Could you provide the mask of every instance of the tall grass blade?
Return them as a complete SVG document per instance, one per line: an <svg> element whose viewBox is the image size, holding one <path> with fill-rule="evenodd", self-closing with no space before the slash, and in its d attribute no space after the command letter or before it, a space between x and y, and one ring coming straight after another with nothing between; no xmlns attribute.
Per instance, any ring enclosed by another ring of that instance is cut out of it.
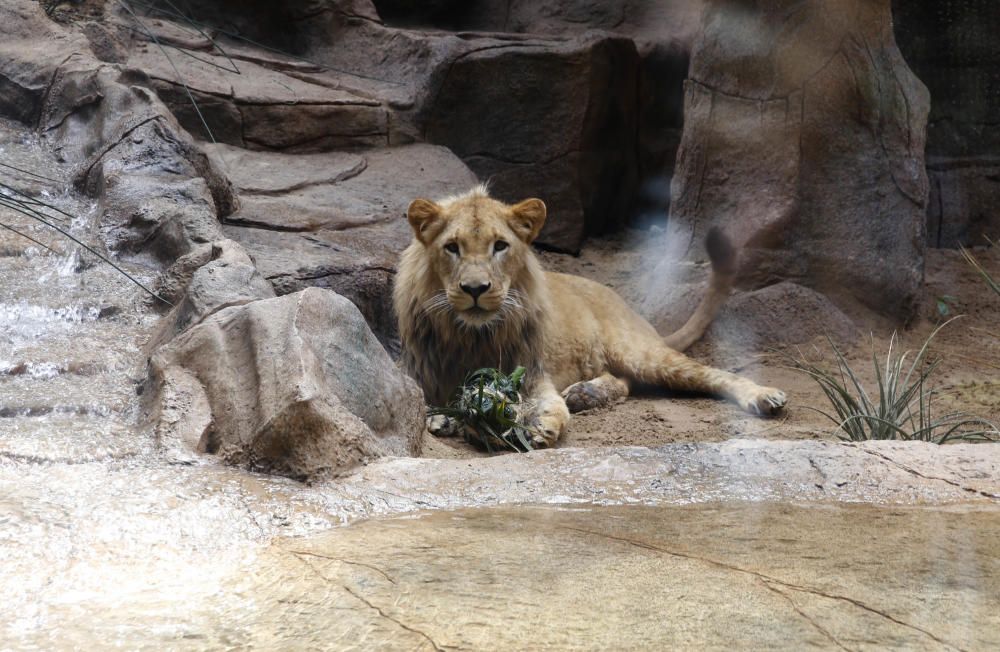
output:
<svg viewBox="0 0 1000 652"><path fill-rule="evenodd" d="M806 375L815 381L833 408L833 414L814 408L809 408L835 423L838 438L851 441L884 440L914 440L942 443L952 440L990 440L1000 437L997 427L985 419L961 413L953 413L933 418L932 405L934 390L928 382L939 366L941 360L927 361L930 344L942 328L954 321L956 317L937 327L926 339L917 354L911 358L910 352L897 352L899 342L895 333L891 336L884 363L880 360L872 340L872 369L877 387L876 394L869 394L860 378L833 340L828 338L837 368L836 372L828 371L807 360L800 351L798 358L785 354L790 368ZM877 395L877 402L870 399Z"/></svg>
<svg viewBox="0 0 1000 652"><path fill-rule="evenodd" d="M36 212L26 208L6 197L0 196L0 205L5 206L45 225L69 239L110 266L153 298L169 306L174 304L158 295L112 261L76 237L59 226L48 221L42 217Z"/></svg>
<svg viewBox="0 0 1000 652"><path fill-rule="evenodd" d="M32 237L4 223L0 223L0 228L5 229L42 247L52 253L58 253L47 245Z"/></svg>

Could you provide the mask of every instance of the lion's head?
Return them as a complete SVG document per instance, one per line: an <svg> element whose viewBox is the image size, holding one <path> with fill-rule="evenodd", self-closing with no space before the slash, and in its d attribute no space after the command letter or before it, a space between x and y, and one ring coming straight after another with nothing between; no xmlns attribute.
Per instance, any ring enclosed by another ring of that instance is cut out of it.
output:
<svg viewBox="0 0 1000 652"><path fill-rule="evenodd" d="M430 401L441 403L469 371L485 366L511 369L515 365L527 366L531 376L541 363L541 339L549 300L542 270L530 246L545 222L546 210L543 201L532 198L511 206L491 198L482 185L465 194L437 201L418 199L410 204L407 214L415 239L402 255L395 282L394 297L406 367L421 384Z"/></svg>
<svg viewBox="0 0 1000 652"><path fill-rule="evenodd" d="M502 318L519 305L519 290L514 286L528 263L531 242L536 238L545 220L547 208L540 199L529 199L511 206L489 197L484 188L479 188L467 194L438 202L418 198L410 204L407 215L416 239L423 247L431 273L441 288L429 310L450 311L459 323L472 327L484 326Z"/></svg>

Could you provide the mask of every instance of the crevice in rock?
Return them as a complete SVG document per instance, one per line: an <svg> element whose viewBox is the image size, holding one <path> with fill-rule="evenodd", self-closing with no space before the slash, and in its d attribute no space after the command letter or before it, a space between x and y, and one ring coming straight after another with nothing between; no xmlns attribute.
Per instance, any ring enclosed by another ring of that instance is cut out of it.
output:
<svg viewBox="0 0 1000 652"><path fill-rule="evenodd" d="M800 608L794 600L788 595L765 580L760 580L761 585L782 598L789 603L793 610L797 613L816 630L828 640L841 649L850 652L850 648L847 647L830 632L822 626Z"/></svg>
<svg viewBox="0 0 1000 652"><path fill-rule="evenodd" d="M46 112L46 107L53 88L56 84L62 71L64 65L78 53L74 52L65 57L56 67L44 92L39 102L39 114L35 126L36 129L40 129L42 121Z"/></svg>
<svg viewBox="0 0 1000 652"><path fill-rule="evenodd" d="M406 624L395 618L389 615L379 607L375 605L353 589L347 586L342 586L347 592L370 608L374 610L382 617L393 622L402 628L406 630L419 635L425 639L437 652L443 652L443 649L428 635L422 631Z"/></svg>
<svg viewBox="0 0 1000 652"><path fill-rule="evenodd" d="M942 482L966 492L995 500L1000 500L1000 494L996 494L966 486L949 479L924 474L917 470L903 464L882 453L865 448L854 446L867 454L874 456L881 459L910 474L923 479Z"/></svg>
<svg viewBox="0 0 1000 652"><path fill-rule="evenodd" d="M333 276L352 275L364 272L383 272L392 275L396 275L396 269L384 266L376 265L370 266L360 266L342 270L331 270L312 275L298 275L293 273L283 274L278 274L264 277L269 281L282 278L290 277L301 281L316 280Z"/></svg>
<svg viewBox="0 0 1000 652"><path fill-rule="evenodd" d="M392 584L397 584L396 580L383 570L371 564L334 556L326 555L310 551L296 550L288 550L295 555L302 555L320 558L322 559L340 562L345 564L358 566L370 569L383 577Z"/></svg>
<svg viewBox="0 0 1000 652"><path fill-rule="evenodd" d="M488 152L479 152L463 155L461 159L466 160L474 158L482 158L500 162L510 165L520 165L524 166L537 165L547 165L573 154L577 154L582 153L582 149L574 148L545 159L529 161L510 159Z"/></svg>
<svg viewBox="0 0 1000 652"><path fill-rule="evenodd" d="M103 147L100 151L95 153L76 176L76 183L78 186L86 183L94 167L102 161L104 157L119 145L135 131L146 124L162 119L161 115L153 115L140 120L137 123L126 129L114 140Z"/></svg>
<svg viewBox="0 0 1000 652"><path fill-rule="evenodd" d="M403 629L421 637L429 643L436 652L443 652L443 648L432 638L426 633L421 630L411 626L390 615L355 590L346 585L334 582L323 573L316 566L300 556L294 551L292 551L294 557L309 568L320 578L329 584L338 586L353 597L371 609L378 613L381 617L394 623Z"/></svg>
<svg viewBox="0 0 1000 652"><path fill-rule="evenodd" d="M256 149L260 151L278 152L278 153L291 151L336 138L347 139L384 138L388 136L387 132L379 131L375 132L355 133L328 133L318 137L296 142L279 147L244 137L244 143L248 145L247 149ZM344 144L336 146L332 146L320 151L333 151L351 148L358 145ZM306 153L314 153L313 149Z"/></svg>
<svg viewBox="0 0 1000 652"><path fill-rule="evenodd" d="M721 569L750 576L788 589L850 604L872 614L911 630L921 633L935 642L950 649L963 650L963 648L948 642L926 629L899 619L886 612L871 606L851 597L830 593L811 587L796 584L753 570L701 556L672 550L646 542L626 537L621 537L589 529L563 526L563 529L616 541L639 548L709 565Z"/></svg>

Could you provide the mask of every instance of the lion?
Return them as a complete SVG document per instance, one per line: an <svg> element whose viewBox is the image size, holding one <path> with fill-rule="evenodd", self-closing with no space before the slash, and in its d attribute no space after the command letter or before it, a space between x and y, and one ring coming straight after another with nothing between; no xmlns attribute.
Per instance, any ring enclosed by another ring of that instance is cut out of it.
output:
<svg viewBox="0 0 1000 652"><path fill-rule="evenodd" d="M779 389L762 386L729 372L705 366L681 353L700 338L729 294L735 277L736 254L728 240L718 230L711 231L706 243L713 269L709 289L696 311L679 331L664 338L611 289L582 277L544 271L531 246L548 216L544 202L533 198L509 205L492 198L485 186L438 201L415 199L406 213L414 238L401 256L393 292L406 371L420 384L430 405L444 405L471 370L492 366L509 373L518 366L525 367L524 393L532 410L530 425L535 446L553 446L564 433L572 413L624 399L637 384L723 396L754 415L776 415L786 404L786 394ZM455 426L442 417L431 417L427 425L432 434L445 434Z"/></svg>

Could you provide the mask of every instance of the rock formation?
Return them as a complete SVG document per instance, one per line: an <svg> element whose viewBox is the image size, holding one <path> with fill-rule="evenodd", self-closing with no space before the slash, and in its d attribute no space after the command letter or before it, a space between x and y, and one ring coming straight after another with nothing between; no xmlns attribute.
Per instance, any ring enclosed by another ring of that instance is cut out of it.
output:
<svg viewBox="0 0 1000 652"><path fill-rule="evenodd" d="M423 431L424 397L414 381L402 374L375 338L357 308L347 300L328 290L312 288L283 297L261 300L221 310L180 335L152 356L149 396L158 437L166 449L181 453L187 449L216 454L229 462L305 480L342 473L363 462L385 455L410 456L418 454Z"/></svg>
<svg viewBox="0 0 1000 652"><path fill-rule="evenodd" d="M694 227L696 244L709 225L722 226L744 250L742 278L746 286L759 287L781 280L791 280L824 292L842 302L862 304L904 322L915 316L923 274L924 220L928 191L923 155L930 94L905 64L894 42L889 0L788 3L770 0L752 5L735 0L709 2L704 24L692 55L690 78L686 83L685 126L674 179L671 219Z"/></svg>
<svg viewBox="0 0 1000 652"><path fill-rule="evenodd" d="M989 0L893 0L895 33L904 56L914 71L929 88L933 97L928 127L927 164L930 181L930 199L928 207L928 245L938 247L983 244L982 235L997 237L1000 233L1000 132L997 128L996 109L1000 88L1000 43L996 40L1000 29L1000 5Z"/></svg>

